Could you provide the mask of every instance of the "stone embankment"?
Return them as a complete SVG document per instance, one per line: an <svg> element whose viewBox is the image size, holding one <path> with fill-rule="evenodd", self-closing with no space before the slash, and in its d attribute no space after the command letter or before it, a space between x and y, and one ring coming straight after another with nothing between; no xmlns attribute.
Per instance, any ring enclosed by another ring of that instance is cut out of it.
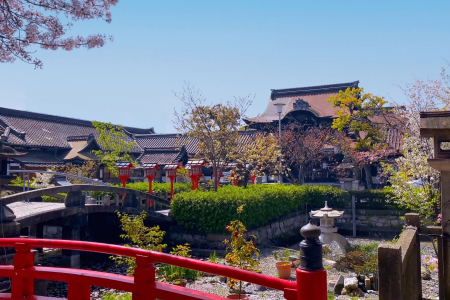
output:
<svg viewBox="0 0 450 300"><path fill-rule="evenodd" d="M356 228L358 236L373 236L378 238L385 237L391 238L400 233L404 222L400 217L404 216L405 211L383 210L356 210ZM273 239L282 236L298 236L300 228L308 222L309 216L303 211L299 211L288 216L280 220L275 221L268 225L253 230L249 230L248 235L256 235L258 245L269 245ZM225 246L222 241L229 238L228 234L196 234L185 232L182 229L174 228L168 233L173 244L180 244L189 243L193 248L208 249L224 250ZM347 233L352 230L352 214L351 210L344 210L343 218L335 219L335 226Z"/></svg>

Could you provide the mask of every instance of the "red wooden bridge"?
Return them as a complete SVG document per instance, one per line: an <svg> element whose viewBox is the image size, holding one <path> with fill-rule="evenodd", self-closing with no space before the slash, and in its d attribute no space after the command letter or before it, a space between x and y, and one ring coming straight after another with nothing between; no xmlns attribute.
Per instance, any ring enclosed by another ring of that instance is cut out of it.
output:
<svg viewBox="0 0 450 300"><path fill-rule="evenodd" d="M283 291L285 299L292 300L326 300L326 271L322 270L309 271L297 269L297 282L290 281L218 264L151 251L115 245L78 241L17 238L5 238L0 240L0 247L14 247L16 251L13 265L0 266L0 277L11 277L11 293L0 293L0 300L7 299L23 299L52 300L56 298L34 295L34 279L68 282L68 300L90 300L91 286L98 286L132 293L132 300L165 299L226 299L219 296L169 284L155 281L155 270L154 263L158 262L229 277ZM94 252L131 257L135 257L137 265L134 277L119 275L110 273L78 269L34 266L34 254L30 251L34 248L53 248Z"/></svg>

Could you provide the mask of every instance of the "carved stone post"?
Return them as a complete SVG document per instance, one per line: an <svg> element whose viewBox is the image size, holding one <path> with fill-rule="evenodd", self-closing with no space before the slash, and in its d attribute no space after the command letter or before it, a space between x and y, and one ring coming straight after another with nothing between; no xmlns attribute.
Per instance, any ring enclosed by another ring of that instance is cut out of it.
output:
<svg viewBox="0 0 450 300"><path fill-rule="evenodd" d="M443 273L439 272L440 276L439 281L440 299L450 299L450 150L446 148L444 143L450 142L450 111L439 111L437 112L422 112L420 115L420 137L434 138L434 158L429 158L428 163L435 169L441 172L441 198L442 230L443 234L442 241Z"/></svg>

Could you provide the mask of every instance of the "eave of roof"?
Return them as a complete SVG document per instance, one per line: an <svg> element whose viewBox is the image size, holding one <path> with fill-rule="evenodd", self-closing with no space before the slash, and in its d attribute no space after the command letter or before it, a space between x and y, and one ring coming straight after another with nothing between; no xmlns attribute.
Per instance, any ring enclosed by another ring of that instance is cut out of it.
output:
<svg viewBox="0 0 450 300"><path fill-rule="evenodd" d="M298 96L309 95L323 94L332 93L336 93L349 87L352 88L358 88L359 81L355 81L353 82L324 85L313 86L293 88L283 89L271 89L271 99L273 100L280 97Z"/></svg>

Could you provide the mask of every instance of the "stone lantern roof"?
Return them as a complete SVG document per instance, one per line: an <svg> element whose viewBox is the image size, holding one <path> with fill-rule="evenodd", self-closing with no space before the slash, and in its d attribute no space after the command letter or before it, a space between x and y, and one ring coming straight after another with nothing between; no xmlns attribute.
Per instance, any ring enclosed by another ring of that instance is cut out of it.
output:
<svg viewBox="0 0 450 300"><path fill-rule="evenodd" d="M338 211L328 207L327 202L326 200L325 202L325 207L319 210L313 211L310 212L310 217L315 218L321 218L325 217L332 218L339 218L343 216L344 212L345 211Z"/></svg>

